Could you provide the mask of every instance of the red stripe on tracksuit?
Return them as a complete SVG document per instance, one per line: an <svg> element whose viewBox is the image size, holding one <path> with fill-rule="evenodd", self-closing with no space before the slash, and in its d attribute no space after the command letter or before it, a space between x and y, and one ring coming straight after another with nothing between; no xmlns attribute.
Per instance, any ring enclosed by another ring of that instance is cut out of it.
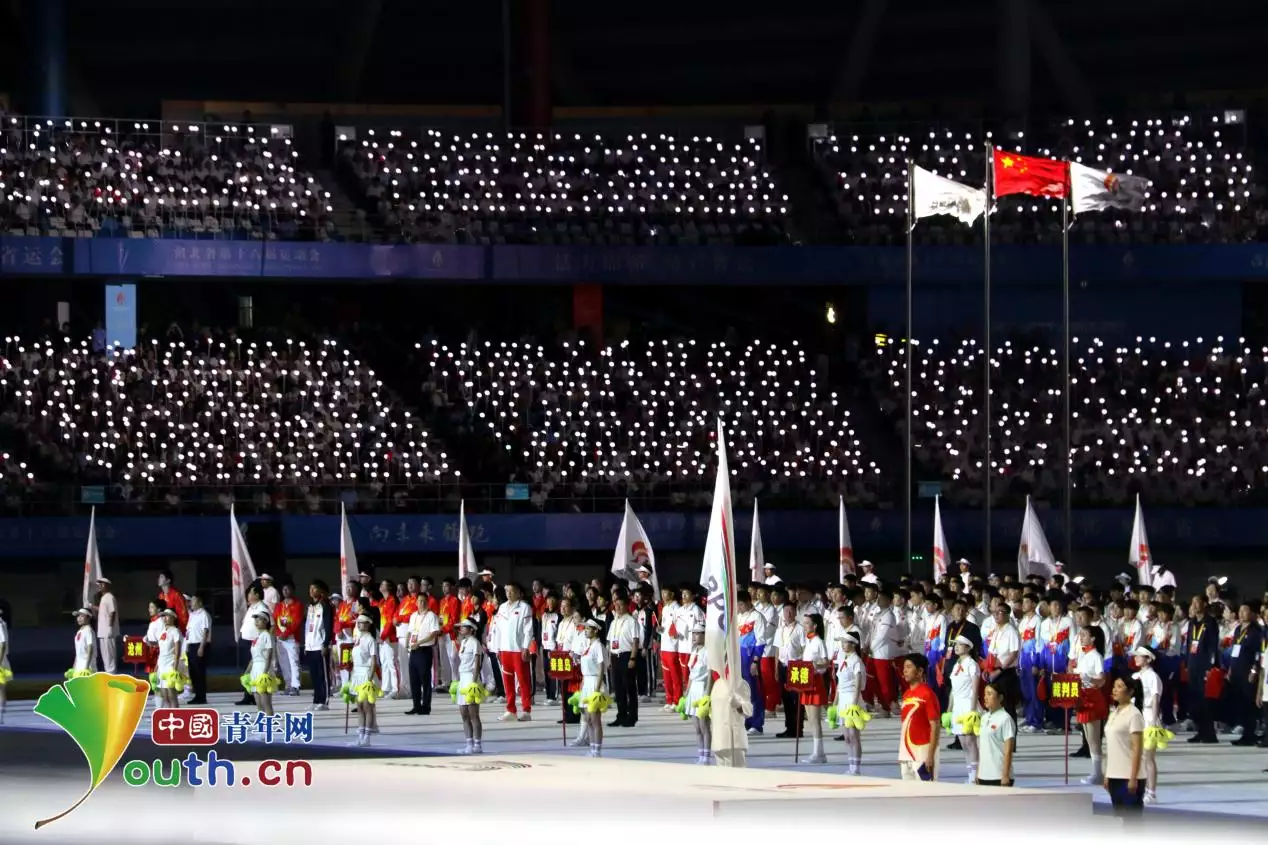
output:
<svg viewBox="0 0 1268 845"><path fill-rule="evenodd" d="M684 663L680 660L681 656L678 652L669 652L661 651L661 664L666 700L667 705L676 706L680 698L685 694L684 683L685 674L684 669Z"/></svg>
<svg viewBox="0 0 1268 845"><path fill-rule="evenodd" d="M502 673L503 687L506 694L506 712L516 714L515 689L518 683L520 699L520 705L525 713L532 713L532 689L528 672L528 666L520 651L504 651L497 654Z"/></svg>
<svg viewBox="0 0 1268 845"><path fill-rule="evenodd" d="M760 663L760 668L765 710L774 714L781 701L781 690L777 680L776 667L776 658L772 653L763 657ZM767 650L773 650L773 646L767 645Z"/></svg>

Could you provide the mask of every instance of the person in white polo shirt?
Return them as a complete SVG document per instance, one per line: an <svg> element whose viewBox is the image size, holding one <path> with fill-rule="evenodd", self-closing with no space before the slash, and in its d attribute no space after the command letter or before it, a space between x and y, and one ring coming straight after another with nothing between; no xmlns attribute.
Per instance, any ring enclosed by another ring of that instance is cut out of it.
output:
<svg viewBox="0 0 1268 845"><path fill-rule="evenodd" d="M190 612L186 626L185 641L186 658L192 695L188 703L195 705L206 705L207 652L211 642L211 619L200 594L194 594L189 602Z"/></svg>
<svg viewBox="0 0 1268 845"><path fill-rule="evenodd" d="M100 594L97 606L97 631L98 647L102 669L105 673L115 673L118 669L118 642L120 634L120 628L116 598L113 593L110 579L103 577L97 583Z"/></svg>
<svg viewBox="0 0 1268 845"><path fill-rule="evenodd" d="M641 646L639 627L635 619L628 611L628 596L622 589L615 597L612 604L613 616L608 628L608 642L613 695L617 706L617 715L609 727L634 727L638 719L638 702L636 676L637 661Z"/></svg>
<svg viewBox="0 0 1268 845"><path fill-rule="evenodd" d="M406 629L405 640L408 658L410 690L413 704L412 710L406 711L406 715L430 715L433 688L432 681L433 658L437 639L440 633L439 617L430 609L425 596L415 604L417 608L411 615Z"/></svg>
<svg viewBox="0 0 1268 845"><path fill-rule="evenodd" d="M979 748L979 759L976 784L982 786L1012 786L1012 761L1017 731L1015 719L1003 709L1004 693L1001 684L997 681L986 683L983 695L986 711L980 723Z"/></svg>
<svg viewBox="0 0 1268 845"><path fill-rule="evenodd" d="M259 576L260 583L262 591L262 600L271 616L276 606L281 599L281 595L274 585L274 580L270 574L265 573Z"/></svg>

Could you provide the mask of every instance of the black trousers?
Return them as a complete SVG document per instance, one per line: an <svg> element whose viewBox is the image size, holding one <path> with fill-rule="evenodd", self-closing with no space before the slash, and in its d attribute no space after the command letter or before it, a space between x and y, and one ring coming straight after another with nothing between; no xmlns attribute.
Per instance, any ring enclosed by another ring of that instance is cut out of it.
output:
<svg viewBox="0 0 1268 845"><path fill-rule="evenodd" d="M416 649L409 653L409 665L411 693L414 709L429 713L431 708L432 692L431 684L434 648L429 646Z"/></svg>
<svg viewBox="0 0 1268 845"><path fill-rule="evenodd" d="M1217 735L1215 731L1213 710L1216 702L1205 697L1205 685L1200 674L1195 681L1191 672L1189 687L1190 691L1189 714L1195 725L1197 736L1203 739L1216 739Z"/></svg>
<svg viewBox="0 0 1268 845"><path fill-rule="evenodd" d="M623 725L632 726L638 721L637 660L634 668L629 665L631 656L629 652L612 654L612 673L613 691L617 708L616 722Z"/></svg>
<svg viewBox="0 0 1268 845"><path fill-rule="evenodd" d="M785 731L795 737L801 735L804 724L804 712L799 706L799 693L787 689L788 672L785 664L777 663L777 677L781 692L781 700L784 713Z"/></svg>
<svg viewBox="0 0 1268 845"><path fill-rule="evenodd" d="M495 681L495 688L494 695L498 697L505 697L506 693L504 687L501 667L496 655L491 649L486 654L491 663L492 668Z"/></svg>
<svg viewBox="0 0 1268 845"><path fill-rule="evenodd" d="M636 668L637 678L637 688L639 696L650 696L655 689L654 668L655 661L649 659L650 652L644 651L638 655Z"/></svg>
<svg viewBox="0 0 1268 845"><path fill-rule="evenodd" d="M324 650L306 651L304 653L304 661L310 675L310 679L313 685L313 705L327 704L330 685L327 673L327 654Z"/></svg>
<svg viewBox="0 0 1268 845"><path fill-rule="evenodd" d="M1254 738L1259 714L1258 709L1255 705L1255 691L1256 684L1252 684L1243 672L1242 679L1230 681L1229 686L1229 715L1231 724L1243 727L1243 738L1248 741Z"/></svg>
<svg viewBox="0 0 1268 845"><path fill-rule="evenodd" d="M193 694L193 702L200 703L205 703L207 690L206 682L207 672L207 666L206 657L199 657L196 645L187 651L187 662L189 670L190 682Z"/></svg>
<svg viewBox="0 0 1268 845"><path fill-rule="evenodd" d="M1136 790L1133 792L1128 789L1128 779L1108 779L1108 784L1111 803L1115 815L1132 817L1141 814L1144 808L1143 798L1145 789L1145 780L1142 776L1137 782Z"/></svg>

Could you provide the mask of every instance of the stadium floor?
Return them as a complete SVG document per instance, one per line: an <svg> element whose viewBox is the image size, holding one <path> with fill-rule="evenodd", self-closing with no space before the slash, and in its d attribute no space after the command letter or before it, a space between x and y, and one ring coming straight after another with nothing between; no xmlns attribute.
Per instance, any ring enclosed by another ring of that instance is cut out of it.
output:
<svg viewBox="0 0 1268 845"><path fill-rule="evenodd" d="M1268 753L1261 749L1187 744L1183 734L1160 756L1159 803L1150 809L1153 817L1199 816L1209 822L1268 818ZM435 698L431 717L405 716L410 702L386 700L379 705L381 732L368 750L348 747L355 734L355 714L351 734L345 735L343 706L316 715L313 744L284 746L255 742L232 746L221 756L251 759L255 757L337 759L389 756L449 756L463 744L460 717L446 694ZM0 757L9 776L59 777L59 771L82 766L82 757L69 738L43 736L60 730L32 712L33 701L10 702L0 732ZM677 715L644 705L638 727L607 729L603 755L617 759L694 763L694 734ZM563 747L558 706L546 706L539 701L532 722L497 722L502 707L489 703L485 707L485 755L545 755L584 756L585 750ZM1064 784L1063 736L1021 735L1015 760L1019 786L1089 792L1099 808L1108 802L1102 790L1077 783L1090 767L1087 760L1070 760L1070 785ZM783 724L780 717L767 735L750 738L749 767L809 772L844 773L842 745L829 741L827 766L796 766L793 741L773 737ZM875 718L864 733L863 776L896 778L897 719ZM965 770L960 752L942 751L940 781L959 782ZM276 697L277 713L306 712L310 697ZM148 742L149 720L145 718L130 751L145 751L154 758L156 749ZM209 700L222 714L234 712L235 695L214 693ZM1071 737L1071 748L1077 748L1077 737ZM569 740L577 728L569 726Z"/></svg>

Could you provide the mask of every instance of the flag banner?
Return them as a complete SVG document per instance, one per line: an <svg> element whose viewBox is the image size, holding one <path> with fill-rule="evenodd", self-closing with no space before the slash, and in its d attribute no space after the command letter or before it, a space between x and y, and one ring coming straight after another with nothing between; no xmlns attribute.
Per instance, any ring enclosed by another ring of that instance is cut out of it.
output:
<svg viewBox="0 0 1268 845"><path fill-rule="evenodd" d="M1070 184L1070 169L1066 161L1026 156L994 149L993 168L994 196L998 197L1014 194L1024 194L1041 197L1060 198L1068 196Z"/></svg>
<svg viewBox="0 0 1268 845"><path fill-rule="evenodd" d="M936 583L946 577L950 558L950 554L940 516L940 495L935 500L933 557L933 577Z"/></svg>
<svg viewBox="0 0 1268 845"><path fill-rule="evenodd" d="M240 631L248 609L245 591L247 587L257 579L256 570L231 504L230 520L231 524L231 577L234 625L235 631Z"/></svg>
<svg viewBox="0 0 1268 845"><path fill-rule="evenodd" d="M1018 556L1018 574L1021 581L1032 575L1040 575L1048 579L1057 572L1055 560L1029 496L1027 495Z"/></svg>
<svg viewBox="0 0 1268 845"><path fill-rule="evenodd" d="M82 607L89 608L93 606L92 599L96 591L96 584L103 576L95 529L95 507L91 512L84 568L82 598Z"/></svg>
<svg viewBox="0 0 1268 845"><path fill-rule="evenodd" d="M1129 563L1135 566L1138 584L1147 585L1152 584L1151 575L1152 557L1144 521L1139 494L1137 494L1135 512L1129 551Z"/></svg>
<svg viewBox="0 0 1268 845"><path fill-rule="evenodd" d="M912 165L910 177L912 182L912 214L915 220L944 214L953 217L963 223L972 225L985 211L987 199L985 190L971 187L935 174L918 166Z"/></svg>
<svg viewBox="0 0 1268 845"><path fill-rule="evenodd" d="M478 571L476 566L474 550L465 519L465 502L460 502L460 513L458 549L458 579L466 578L474 579Z"/></svg>
<svg viewBox="0 0 1268 845"><path fill-rule="evenodd" d="M614 576L627 582L632 589L644 580L652 585L654 592L654 601L659 601L659 586L656 571L654 552L648 536L627 500L625 504L624 516L614 555L611 571ZM651 573L644 579L638 572L639 567L646 567Z"/></svg>
<svg viewBox="0 0 1268 845"><path fill-rule="evenodd" d="M839 580L843 582L846 575L854 574L856 570L854 554L846 510L843 497L841 495L839 502L838 532L839 536Z"/></svg>
<svg viewBox="0 0 1268 845"><path fill-rule="evenodd" d="M750 555L750 575L751 583L758 584L764 583L765 579L764 567L765 562L759 523L758 504L755 499L751 534Z"/></svg>
<svg viewBox="0 0 1268 845"><path fill-rule="evenodd" d="M709 668L723 678L730 678L733 666L737 678L739 673L739 656L738 633L735 623L736 570L735 566L731 495L723 427L719 420L717 432L718 467L709 526L705 548L700 583L706 595L706 623L705 646Z"/></svg>
<svg viewBox="0 0 1268 845"><path fill-rule="evenodd" d="M349 524L346 515L346 507L341 504L340 570L340 580L337 591L342 592L348 583L359 581L359 569L355 550Z"/></svg>
<svg viewBox="0 0 1268 845"><path fill-rule="evenodd" d="M1138 176L1095 170L1072 161L1069 165L1072 209L1073 214L1114 209L1136 212L1143 210L1150 183L1148 179Z"/></svg>

